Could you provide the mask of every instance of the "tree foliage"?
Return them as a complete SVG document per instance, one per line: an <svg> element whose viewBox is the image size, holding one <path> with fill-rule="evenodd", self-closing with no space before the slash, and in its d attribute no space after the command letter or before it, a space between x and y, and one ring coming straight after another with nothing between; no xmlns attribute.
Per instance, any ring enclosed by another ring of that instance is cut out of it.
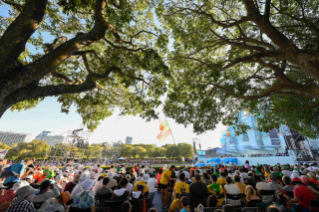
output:
<svg viewBox="0 0 319 212"><path fill-rule="evenodd" d="M319 134L318 122L319 112L319 27L318 0L262 0L173 0L163 1L161 5L157 7L157 13L166 30L171 33L174 40L173 51L168 56L170 68L174 71L170 84L168 98L165 103L164 112L178 122L186 125L193 124L195 132L199 133L216 128L217 123L221 121L226 125L231 125L238 122L238 112L245 109L259 117L259 129L267 131L282 124L286 124L308 136L316 138ZM240 125L237 130L242 131L247 129L247 125Z"/></svg>
<svg viewBox="0 0 319 212"><path fill-rule="evenodd" d="M132 0L68 0L0 0L1 11L9 10L8 15L0 13L0 118L7 109L16 110L30 109L49 96L56 96L61 104L61 111L67 113L71 105L75 105L78 113L82 116L83 122L89 129L94 130L100 121L111 115L115 107L120 107L122 114L139 114L145 118L158 117L153 109L160 104L159 97L166 92L165 80L171 75L161 57L166 51L167 36L155 25L153 11L157 4L155 0L146 1ZM26 47L27 43L38 50L30 52ZM43 41L48 39L53 40L47 44Z"/></svg>
<svg viewBox="0 0 319 212"><path fill-rule="evenodd" d="M25 159L33 157L36 158L44 158L44 157L46 153L49 149L49 145L45 142L40 140L34 140L31 142L21 142L16 145L13 145L7 153L5 157L11 159Z"/></svg>

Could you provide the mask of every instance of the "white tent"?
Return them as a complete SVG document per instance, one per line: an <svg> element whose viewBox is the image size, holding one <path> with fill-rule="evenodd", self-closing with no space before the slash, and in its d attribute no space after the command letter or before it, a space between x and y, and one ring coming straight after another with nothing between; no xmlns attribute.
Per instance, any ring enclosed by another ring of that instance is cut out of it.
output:
<svg viewBox="0 0 319 212"><path fill-rule="evenodd" d="M119 160L126 160L126 158L122 157L120 157Z"/></svg>

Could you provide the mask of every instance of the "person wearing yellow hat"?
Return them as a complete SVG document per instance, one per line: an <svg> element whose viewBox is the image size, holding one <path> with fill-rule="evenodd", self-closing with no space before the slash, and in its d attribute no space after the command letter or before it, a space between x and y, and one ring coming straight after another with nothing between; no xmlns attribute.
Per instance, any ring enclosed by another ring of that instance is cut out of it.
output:
<svg viewBox="0 0 319 212"><path fill-rule="evenodd" d="M58 197L54 198L50 198L44 202L38 211L39 212L49 212L56 211L63 212L67 212L69 211L69 207L68 206L65 210L65 206L69 201L71 197L70 193L67 190L66 192L62 192Z"/></svg>

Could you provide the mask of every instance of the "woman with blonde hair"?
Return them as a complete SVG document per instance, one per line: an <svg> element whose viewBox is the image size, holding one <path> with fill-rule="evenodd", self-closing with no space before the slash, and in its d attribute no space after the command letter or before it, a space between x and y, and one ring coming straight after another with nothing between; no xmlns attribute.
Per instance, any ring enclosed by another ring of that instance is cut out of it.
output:
<svg viewBox="0 0 319 212"><path fill-rule="evenodd" d="M247 187L246 185L245 194L246 194L245 201L246 207L256 207L256 203L260 203L262 202L260 198L256 195L256 191L254 190L252 186L248 185Z"/></svg>
<svg viewBox="0 0 319 212"><path fill-rule="evenodd" d="M268 165L265 165L264 168L264 175L267 179L268 181L269 179L269 177L271 173Z"/></svg>

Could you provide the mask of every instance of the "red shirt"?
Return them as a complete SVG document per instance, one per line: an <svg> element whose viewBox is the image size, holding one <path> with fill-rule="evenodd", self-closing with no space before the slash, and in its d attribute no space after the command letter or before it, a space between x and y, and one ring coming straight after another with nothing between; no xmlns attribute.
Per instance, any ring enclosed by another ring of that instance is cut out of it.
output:
<svg viewBox="0 0 319 212"><path fill-rule="evenodd" d="M294 189L294 196L298 198L299 198L299 200L298 204L307 209L311 208L310 207L310 201L311 199L315 200L319 200L318 199L311 189L304 185L300 185Z"/></svg>
<svg viewBox="0 0 319 212"><path fill-rule="evenodd" d="M162 173L160 174L161 173L157 173L157 178L158 184L160 184L160 180L161 180Z"/></svg>
<svg viewBox="0 0 319 212"><path fill-rule="evenodd" d="M192 173L192 170L196 171L196 168L195 167L190 169L190 173Z"/></svg>
<svg viewBox="0 0 319 212"><path fill-rule="evenodd" d="M71 194L74 188L77 184L76 184L73 182L68 182L65 187L64 191L67 191Z"/></svg>
<svg viewBox="0 0 319 212"><path fill-rule="evenodd" d="M318 185L319 185L319 183L317 179L313 178L312 178L309 180Z"/></svg>
<svg viewBox="0 0 319 212"><path fill-rule="evenodd" d="M138 167L134 167L135 172L138 174L139 174L139 168Z"/></svg>
<svg viewBox="0 0 319 212"><path fill-rule="evenodd" d="M3 196L0 196L0 203L8 202L11 201L16 197L15 192L15 191L8 189L10 190L6 190Z"/></svg>

